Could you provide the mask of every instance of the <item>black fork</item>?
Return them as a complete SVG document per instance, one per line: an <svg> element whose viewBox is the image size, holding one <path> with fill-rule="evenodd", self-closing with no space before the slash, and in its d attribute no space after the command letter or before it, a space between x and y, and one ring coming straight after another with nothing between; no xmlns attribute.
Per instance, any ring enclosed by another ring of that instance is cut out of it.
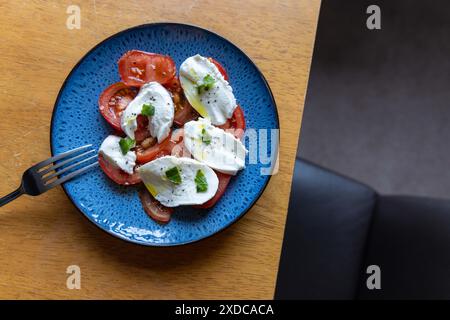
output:
<svg viewBox="0 0 450 320"><path fill-rule="evenodd" d="M63 183L77 176L98 165L98 161L91 162L98 157L91 145L86 145L60 154L38 163L25 171L22 177L22 182L18 189L5 196L0 199L0 207L8 203L23 194L35 196L42 194L50 189ZM62 174L78 167L81 167L76 170L62 176Z"/></svg>

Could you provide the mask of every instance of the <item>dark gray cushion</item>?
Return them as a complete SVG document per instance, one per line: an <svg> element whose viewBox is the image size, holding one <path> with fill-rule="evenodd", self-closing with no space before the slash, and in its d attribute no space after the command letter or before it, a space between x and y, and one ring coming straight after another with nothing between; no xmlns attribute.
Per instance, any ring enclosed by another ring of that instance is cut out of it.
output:
<svg viewBox="0 0 450 320"><path fill-rule="evenodd" d="M366 186L297 158L294 174L284 241L275 296L276 299L344 299L355 298L359 283L359 277L363 259L366 239L377 195L373 190Z"/></svg>
<svg viewBox="0 0 450 320"><path fill-rule="evenodd" d="M366 286L367 275L364 268L361 284L360 298L365 299L450 299L450 201L417 197L384 196L379 199L374 217L367 248L367 259L365 265L379 265L381 272L381 290L368 290Z"/></svg>

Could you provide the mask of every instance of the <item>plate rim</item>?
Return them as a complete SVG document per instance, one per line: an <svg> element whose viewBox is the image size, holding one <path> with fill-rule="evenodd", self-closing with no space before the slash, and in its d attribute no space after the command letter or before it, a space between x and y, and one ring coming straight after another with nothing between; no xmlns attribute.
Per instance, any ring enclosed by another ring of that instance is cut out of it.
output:
<svg viewBox="0 0 450 320"><path fill-rule="evenodd" d="M206 32L221 39L233 47L251 63L263 81L263 83L269 93L270 99L274 107L275 111L276 124L279 130L278 139L275 150L277 157L277 161L279 161L279 147L281 139L281 133L278 109L273 93L266 78L253 60L239 47L231 41L215 32L197 25L177 22L153 22L138 25L127 28L117 32L107 37L98 43L84 54L72 68L65 78L58 92L52 111L49 136L50 143L51 155L54 156L53 131L56 109L61 97L62 93L67 85L68 81L81 64L93 52L99 47L110 40L120 35L136 29L165 25L187 27L197 29L201 31ZM193 240L189 240L175 243L158 243L142 242L128 238L122 235L103 228L99 225L83 212L77 203L68 192L64 182L61 186L67 197L80 214L92 224L105 233L130 244L147 247L164 247L162 248L183 246L201 241L209 238L227 229L238 221L253 208L256 203L261 197L273 176L270 174L263 187L245 210L233 220L212 233Z"/></svg>

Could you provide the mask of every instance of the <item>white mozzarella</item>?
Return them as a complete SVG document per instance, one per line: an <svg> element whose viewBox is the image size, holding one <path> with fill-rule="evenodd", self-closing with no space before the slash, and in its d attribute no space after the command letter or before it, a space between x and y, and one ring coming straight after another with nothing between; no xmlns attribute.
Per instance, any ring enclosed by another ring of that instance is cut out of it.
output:
<svg viewBox="0 0 450 320"><path fill-rule="evenodd" d="M197 54L197 55L190 57L183 62L180 67L180 82L186 97L193 108L197 110L202 117L209 118L214 125L221 125L225 123L227 119L231 118L236 107L236 101L231 87L214 64L208 59ZM214 84L212 88L206 91L198 92L198 86L208 74L214 80Z"/></svg>
<svg viewBox="0 0 450 320"><path fill-rule="evenodd" d="M195 159L218 171L226 174L235 175L237 171L245 168L245 158L247 151L245 147L240 140L236 139L232 134L225 131L212 125L207 119L200 118L197 120L186 123L184 127L184 143L186 148L192 155ZM211 141L208 143L204 140Z"/></svg>
<svg viewBox="0 0 450 320"><path fill-rule="evenodd" d="M156 137L159 142L163 141L169 134L174 118L174 104L169 92L161 85L156 82L151 82L143 85L138 94L129 104L122 114L121 119L121 126L123 130L130 138L135 139L135 135L134 133L137 128L137 116L142 113L142 108L144 104L154 105L155 111L154 116L149 116L149 130L152 137Z"/></svg>
<svg viewBox="0 0 450 320"><path fill-rule="evenodd" d="M142 180L149 191L162 205L169 207L174 207L182 205L197 205L202 204L211 199L217 191L218 187L218 178L215 172L210 168L204 164L190 158L168 156L158 158L141 166L137 169ZM207 182L207 189L202 192L197 191L197 186L195 180L198 170L201 170L205 177ZM174 167L178 168L181 178L181 182L177 185L166 177L166 172Z"/></svg>
<svg viewBox="0 0 450 320"><path fill-rule="evenodd" d="M103 142L100 147L99 152L107 162L116 167L130 174L133 174L133 169L135 165L136 155L134 151L128 151L125 155L123 154L119 144L121 138L113 135L109 135Z"/></svg>

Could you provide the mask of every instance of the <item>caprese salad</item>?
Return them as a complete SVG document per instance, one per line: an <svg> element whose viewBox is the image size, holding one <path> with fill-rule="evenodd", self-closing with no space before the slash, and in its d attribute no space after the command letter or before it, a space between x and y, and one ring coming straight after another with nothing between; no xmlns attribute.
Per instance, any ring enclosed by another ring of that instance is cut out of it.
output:
<svg viewBox="0 0 450 320"><path fill-rule="evenodd" d="M139 194L145 212L156 221L162 223L168 223L175 207L189 205L199 208L211 208L222 197L232 176L245 168L245 158L247 151L241 140L245 129L245 120L243 111L236 101L227 73L220 63L212 58L199 55L189 57L180 65L178 75L174 61L170 56L136 50L132 50L125 53L117 62L121 81L111 85L102 92L99 99L99 111L115 132L104 139L99 150L98 162L105 174L116 183L129 186L142 184Z"/></svg>

